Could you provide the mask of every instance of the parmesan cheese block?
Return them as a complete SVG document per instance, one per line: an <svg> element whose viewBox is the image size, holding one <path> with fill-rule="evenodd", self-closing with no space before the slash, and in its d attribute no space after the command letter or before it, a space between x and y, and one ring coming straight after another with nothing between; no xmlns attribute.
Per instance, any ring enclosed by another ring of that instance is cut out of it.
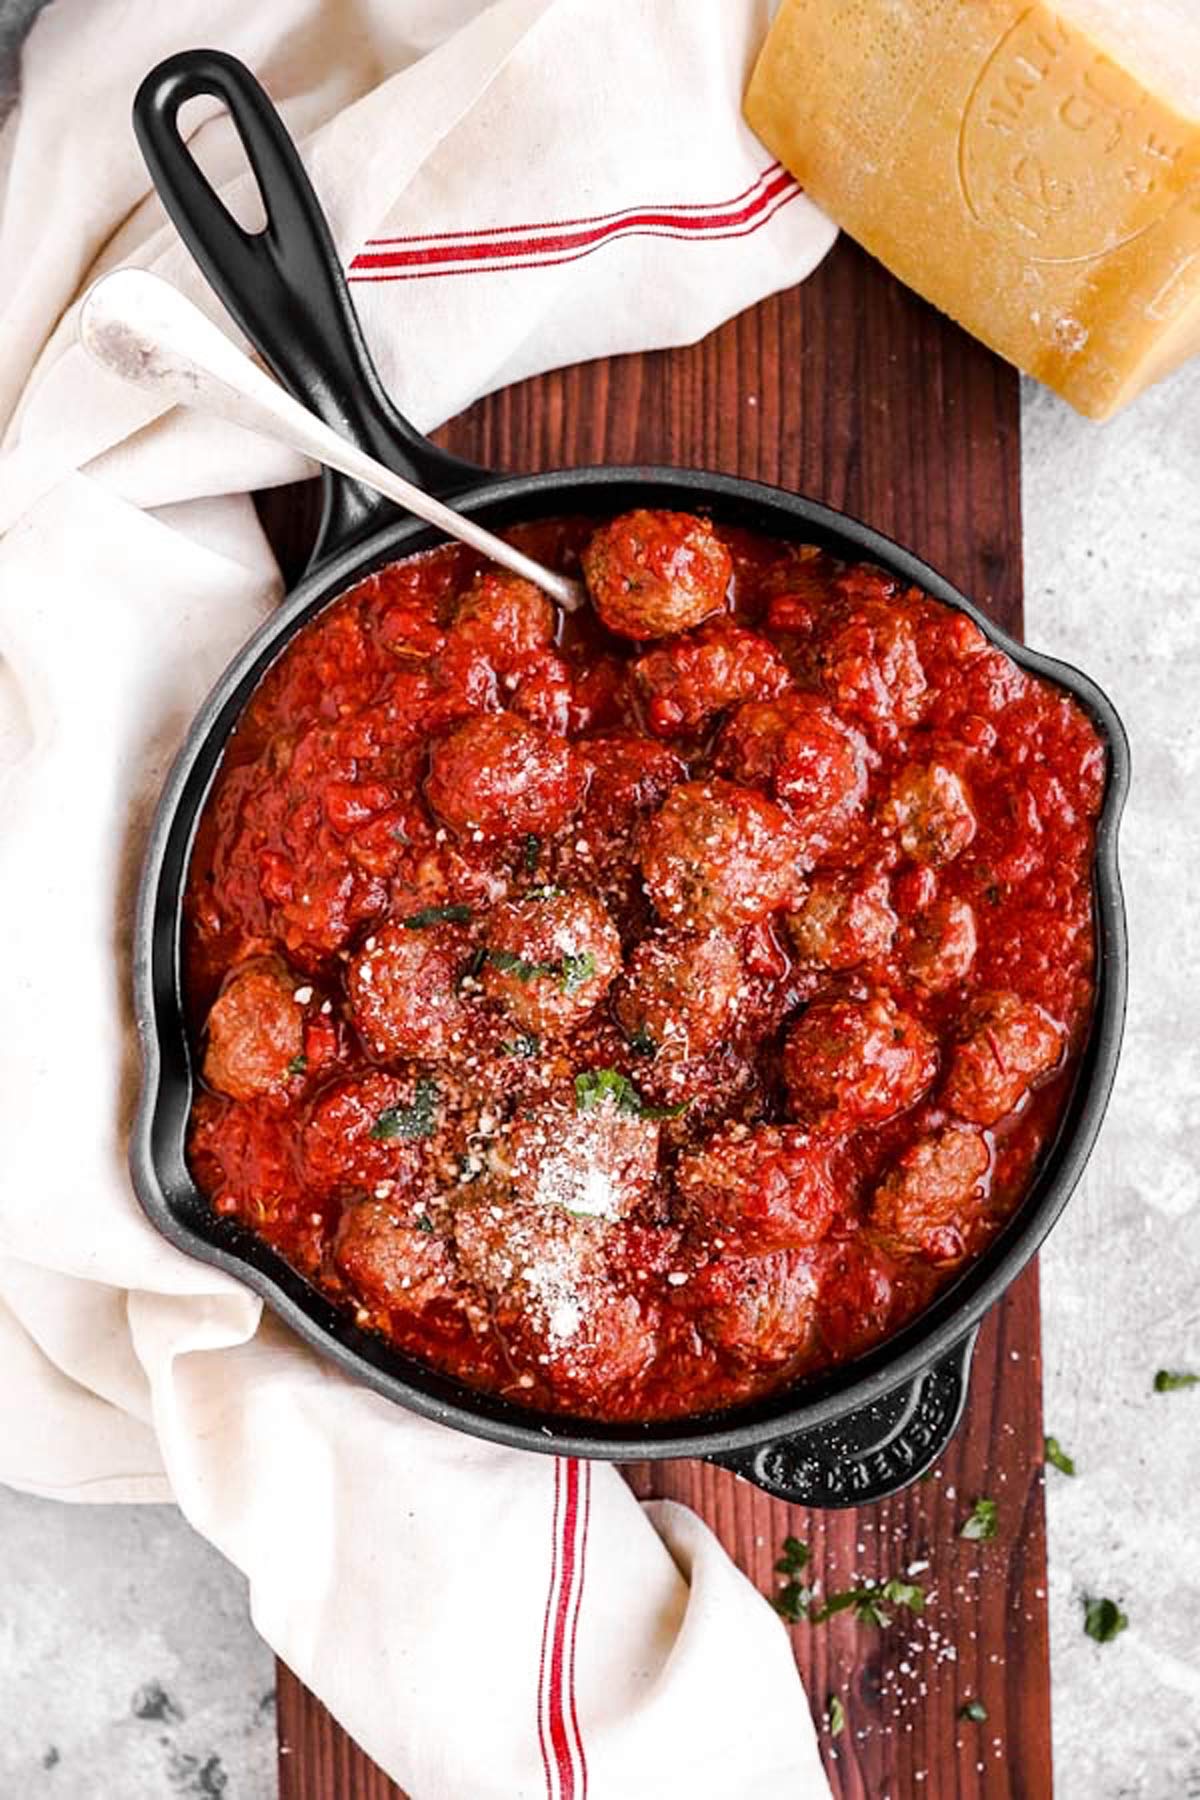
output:
<svg viewBox="0 0 1200 1800"><path fill-rule="evenodd" d="M819 204L893 272L1011 361L1042 379L1091 417L1103 418L1200 349L1200 0L1064 0L1055 7L1014 0L784 0L746 92L745 111L750 124Z"/></svg>

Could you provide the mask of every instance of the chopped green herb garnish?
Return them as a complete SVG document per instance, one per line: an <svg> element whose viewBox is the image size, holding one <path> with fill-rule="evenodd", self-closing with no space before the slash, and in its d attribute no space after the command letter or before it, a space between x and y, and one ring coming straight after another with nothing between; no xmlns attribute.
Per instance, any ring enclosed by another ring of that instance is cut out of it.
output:
<svg viewBox="0 0 1200 1800"><path fill-rule="evenodd" d="M985 1705L979 1699L970 1699L959 1710L959 1717L964 1720L979 1723L986 1722L989 1716Z"/></svg>
<svg viewBox="0 0 1200 1800"><path fill-rule="evenodd" d="M881 1583L867 1581L830 1595L823 1602L816 1602L813 1592L801 1579L810 1559L809 1547L792 1535L783 1540L780 1555L774 1565L775 1573L786 1580L772 1599L773 1606L787 1622L794 1624L806 1617L811 1624L820 1624L839 1613L852 1609L860 1621L882 1627L890 1626L893 1608L903 1607L918 1614L924 1610L925 1590L915 1583L894 1576Z"/></svg>
<svg viewBox="0 0 1200 1800"><path fill-rule="evenodd" d="M556 978L568 995L572 994L595 974L595 958L591 951L565 953L557 962L533 962L512 951L502 949L487 951L487 958L502 974L511 974L524 983L539 978Z"/></svg>
<svg viewBox="0 0 1200 1800"><path fill-rule="evenodd" d="M542 844L540 837L535 834L531 833L526 835L524 840L522 861L525 873L531 874L536 871L540 859Z"/></svg>
<svg viewBox="0 0 1200 1800"><path fill-rule="evenodd" d="M668 1109L648 1105L633 1083L617 1071L609 1068L578 1074L575 1079L576 1106L579 1111L591 1110L610 1100L619 1113L651 1120L678 1118L686 1108L686 1101Z"/></svg>
<svg viewBox="0 0 1200 1800"><path fill-rule="evenodd" d="M1110 1642L1128 1626L1128 1618L1112 1599L1106 1597L1098 1598L1084 1597L1085 1615L1084 1628L1087 1635L1102 1644Z"/></svg>
<svg viewBox="0 0 1200 1800"><path fill-rule="evenodd" d="M819 1605L809 1610L810 1623L819 1624L840 1612L853 1608L855 1616L860 1622L886 1629L892 1621L894 1607L903 1607L918 1614L923 1611L925 1598L924 1589L917 1584L893 1577L880 1584L868 1582L832 1595Z"/></svg>
<svg viewBox="0 0 1200 1800"><path fill-rule="evenodd" d="M377 1118L369 1134L375 1141L416 1140L432 1136L436 1128L436 1113L439 1095L436 1083L422 1077L416 1084L413 1101L407 1106L386 1108Z"/></svg>
<svg viewBox="0 0 1200 1800"><path fill-rule="evenodd" d="M536 1035L529 1033L521 1033L516 1037L501 1044L504 1054L527 1059L536 1056L540 1050L540 1040Z"/></svg>
<svg viewBox="0 0 1200 1800"><path fill-rule="evenodd" d="M528 900L543 902L551 900L562 896L564 890L553 884L541 884L527 890L523 897Z"/></svg>
<svg viewBox="0 0 1200 1800"><path fill-rule="evenodd" d="M292 1058L287 1067L287 1074L292 1075L301 1075L307 1071L307 1057L303 1054L299 1054Z"/></svg>
<svg viewBox="0 0 1200 1800"><path fill-rule="evenodd" d="M797 1575L807 1564L810 1558L809 1547L793 1536L789 1535L783 1539L781 1554L774 1566L777 1573L789 1576Z"/></svg>
<svg viewBox="0 0 1200 1800"><path fill-rule="evenodd" d="M1176 1371L1160 1370L1155 1375L1153 1385L1155 1391L1160 1393L1186 1389L1200 1385L1200 1374Z"/></svg>
<svg viewBox="0 0 1200 1800"><path fill-rule="evenodd" d="M797 1624L808 1615L808 1610L811 1599L811 1589L797 1581L790 1581L780 1588L771 1598L771 1604L784 1621L789 1624Z"/></svg>
<svg viewBox="0 0 1200 1800"><path fill-rule="evenodd" d="M432 1234L434 1230L434 1226L431 1218L426 1213L422 1213L417 1219L417 1229L427 1234Z"/></svg>
<svg viewBox="0 0 1200 1800"><path fill-rule="evenodd" d="M982 1496L976 1502L972 1512L960 1529L958 1536L971 1541L988 1541L996 1537L998 1528L997 1503L991 1499Z"/></svg>
<svg viewBox="0 0 1200 1800"><path fill-rule="evenodd" d="M787 1578L771 1601L775 1609L788 1623L795 1624L805 1617L811 1598L811 1590L799 1578L809 1560L810 1553L808 1547L794 1536L787 1536L783 1541L781 1553L774 1566L776 1573Z"/></svg>
<svg viewBox="0 0 1200 1800"><path fill-rule="evenodd" d="M538 963L532 962L511 951L501 949L486 951L486 959L503 974L512 974L520 981L527 982L538 977L560 975L560 963Z"/></svg>
<svg viewBox="0 0 1200 1800"><path fill-rule="evenodd" d="M427 907L408 917L402 921L404 928L411 930L419 930L442 923L468 924L472 917L471 908L465 904L446 904Z"/></svg>
<svg viewBox="0 0 1200 1800"><path fill-rule="evenodd" d="M595 956L590 950L578 953L565 953L562 958L561 982L566 994L572 995L596 974Z"/></svg>
<svg viewBox="0 0 1200 1800"><path fill-rule="evenodd" d="M657 1054L659 1046L644 1025L637 1028L634 1032L624 1034L630 1049L637 1055L648 1057L652 1057Z"/></svg>
<svg viewBox="0 0 1200 1800"><path fill-rule="evenodd" d="M1044 1456L1047 1463L1052 1465L1066 1476L1073 1476L1077 1473L1073 1458L1063 1450L1057 1438L1053 1436L1046 1436L1044 1440Z"/></svg>
<svg viewBox="0 0 1200 1800"><path fill-rule="evenodd" d="M841 1735L845 1727L845 1713L842 1701L837 1694L830 1696L827 1707L827 1718L829 1734L833 1737Z"/></svg>

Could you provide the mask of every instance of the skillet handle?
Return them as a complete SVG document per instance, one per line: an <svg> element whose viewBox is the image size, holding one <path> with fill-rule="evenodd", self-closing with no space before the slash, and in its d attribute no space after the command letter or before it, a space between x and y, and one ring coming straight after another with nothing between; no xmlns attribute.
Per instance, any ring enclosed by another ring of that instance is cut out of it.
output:
<svg viewBox="0 0 1200 1800"><path fill-rule="evenodd" d="M284 386L325 421L396 472L444 498L479 481L483 472L434 446L401 415L383 389L363 337L328 225L295 147L269 97L246 66L226 52L204 49L177 53L157 65L143 80L133 104L133 127L154 184L171 219L218 297ZM220 99L232 117L259 188L267 223L260 233L247 232L235 221L193 157L178 128L180 106L199 95ZM391 503L326 471L324 512L313 559L365 535L385 519Z"/></svg>
<svg viewBox="0 0 1200 1800"><path fill-rule="evenodd" d="M960 1421L967 1394L971 1360L979 1328L975 1329L936 1363L906 1384L844 1418L799 1434L706 1459L732 1470L774 1497L793 1504L828 1509L856 1507L890 1497L920 1478L943 1454Z"/></svg>

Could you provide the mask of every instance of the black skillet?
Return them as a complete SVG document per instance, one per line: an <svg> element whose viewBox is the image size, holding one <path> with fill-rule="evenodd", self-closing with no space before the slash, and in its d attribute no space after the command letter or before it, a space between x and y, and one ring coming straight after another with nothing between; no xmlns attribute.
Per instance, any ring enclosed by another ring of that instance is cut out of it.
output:
<svg viewBox="0 0 1200 1800"><path fill-rule="evenodd" d="M968 614L1016 663L1071 693L1097 725L1108 750L1108 783L1094 861L1099 986L1090 1036L1061 1129L1043 1160L1028 1198L991 1247L918 1320L869 1354L751 1406L664 1423L617 1425L527 1411L438 1374L359 1329L264 1243L210 1209L188 1170L183 1147L195 1072L180 984L181 906L194 831L226 742L260 677L295 633L331 599L385 563L439 542L438 534L336 475L325 474L325 506L316 548L304 578L231 664L195 719L164 788L151 832L136 918L135 1005L144 1061L143 1084L130 1153L134 1184L150 1221L176 1246L242 1280L301 1336L351 1376L422 1416L517 1448L618 1461L689 1456L720 1463L788 1501L835 1508L881 1498L909 1484L941 1455L961 1416L978 1323L1032 1257L1077 1184L1096 1136L1113 1082L1124 1018L1127 954L1115 839L1130 772L1126 735L1107 697L1088 678L1013 641L933 569L863 524L803 497L731 476L658 467L599 467L501 478L451 457L419 435L391 404L370 361L328 229L295 149L265 93L242 64L221 52L195 51L170 57L145 78L133 107L137 137L164 205L216 293L287 389L380 460L493 528L556 515L613 514L635 505L703 510L716 518L876 564ZM198 95L216 96L232 114L261 190L268 224L255 236L235 223L192 159L177 129L179 107Z"/></svg>

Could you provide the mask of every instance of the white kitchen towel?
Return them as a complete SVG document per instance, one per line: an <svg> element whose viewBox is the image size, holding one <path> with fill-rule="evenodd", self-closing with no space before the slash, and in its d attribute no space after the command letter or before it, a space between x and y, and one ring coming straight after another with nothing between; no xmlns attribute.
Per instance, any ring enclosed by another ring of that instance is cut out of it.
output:
<svg viewBox="0 0 1200 1800"><path fill-rule="evenodd" d="M262 78L304 150L384 380L417 423L428 428L500 384L583 357L690 341L751 302L808 274L834 232L741 124L738 98L768 15L767 0L346 0L172 0L56 0L25 48L21 102L0 139L0 424L7 425L0 467L0 1348L0 1478L31 1491L71 1499L170 1499L249 1576L255 1621L269 1642L417 1800L787 1800L826 1791L807 1710L781 1626L698 1520L676 1506L639 1507L613 1469L504 1451L413 1418L345 1380L268 1319L245 1289L171 1250L141 1218L124 1167L137 1070L129 1007L129 910L147 818L170 759L203 693L280 592L247 492L307 471L248 433L167 411L92 367L75 342L78 295L104 269L127 262L156 267L225 321L153 197L128 121L139 79L164 54L204 43L234 52ZM192 148L240 217L251 217L252 189L232 127L213 102L194 102L182 117Z"/></svg>

